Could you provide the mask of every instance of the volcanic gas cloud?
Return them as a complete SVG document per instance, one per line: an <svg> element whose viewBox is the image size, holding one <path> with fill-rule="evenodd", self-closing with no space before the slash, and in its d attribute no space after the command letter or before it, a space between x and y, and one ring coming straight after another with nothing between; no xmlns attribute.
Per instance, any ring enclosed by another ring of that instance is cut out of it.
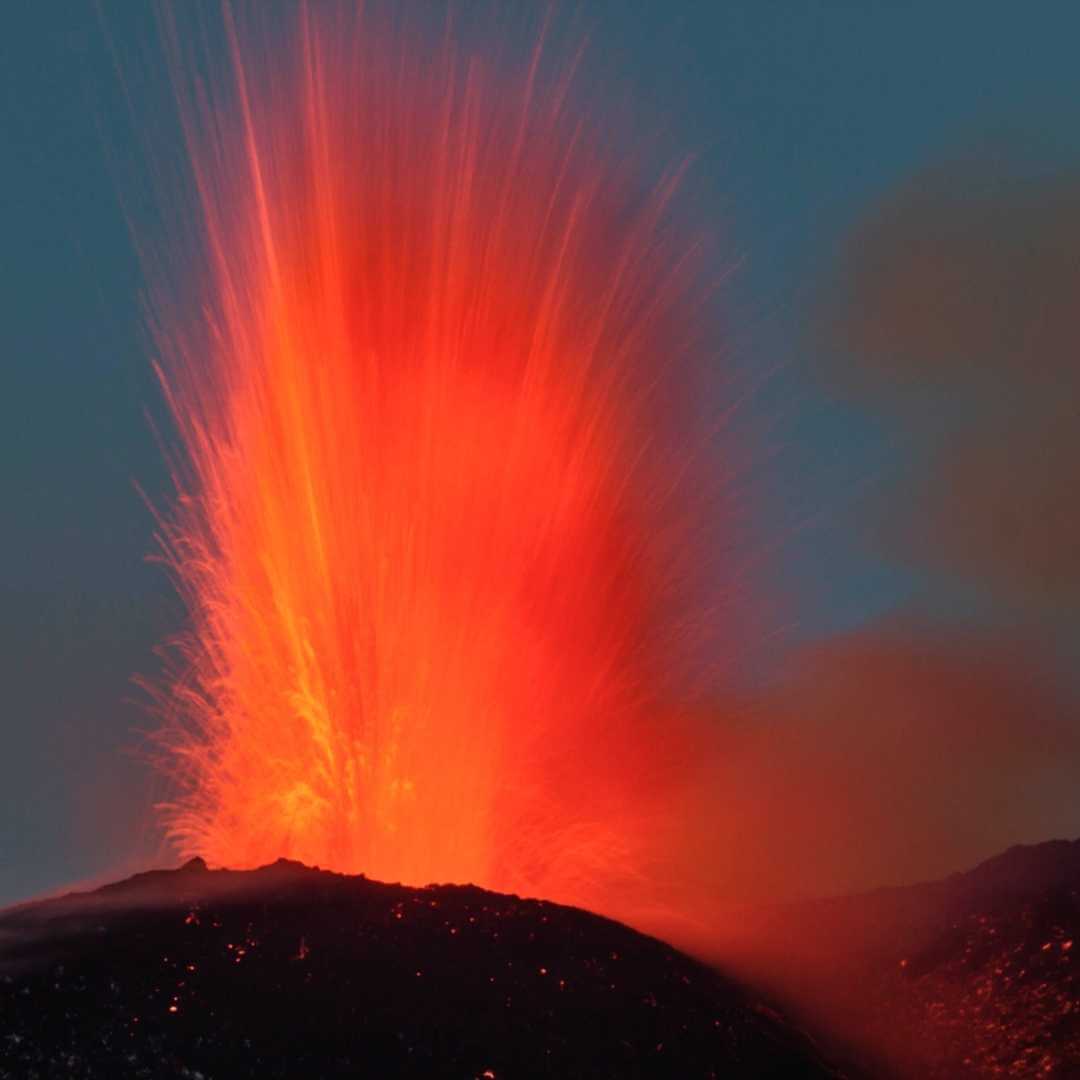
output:
<svg viewBox="0 0 1080 1080"><path fill-rule="evenodd" d="M624 163L575 105L573 62L559 67L540 44L523 63L452 45L337 6L300 8L282 32L224 18L230 61L224 80L191 80L184 34L168 29L198 205L199 258L185 268L186 290L160 290L155 304L162 377L183 447L174 468L180 496L162 526L162 543L191 613L172 684L165 689L164 743L177 794L163 809L167 831L182 853L241 868L287 858L406 884L456 880L608 908L605 893L641 879L667 842L675 761L687 748L675 732L672 679L694 634L692 568L702 557L693 508L704 497L696 465L705 446L692 368L703 350L688 302L697 274L693 245L670 219L678 169L644 183L645 169Z"/></svg>

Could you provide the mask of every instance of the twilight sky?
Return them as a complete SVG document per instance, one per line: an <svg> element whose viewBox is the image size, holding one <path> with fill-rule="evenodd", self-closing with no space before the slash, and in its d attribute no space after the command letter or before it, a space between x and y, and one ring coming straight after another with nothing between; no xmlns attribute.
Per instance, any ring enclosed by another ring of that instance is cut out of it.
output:
<svg viewBox="0 0 1080 1080"><path fill-rule="evenodd" d="M1072 480L1080 463L1073 299L1080 284L1080 9L1068 2L1039 4L1037 16L1013 3L610 2L583 0L594 55L669 124L669 141L696 154L707 228L720 231L734 274L722 297L732 363L748 391L734 421L749 460L738 480L757 545L748 589L761 582L772 606L747 658L775 739L750 735L731 764L730 789L754 788L743 810L775 857L733 854L731 876L768 880L795 850L808 851L798 887L826 891L947 872L1012 842L1080 831L1075 686L1080 537ZM168 478L146 414L160 411L140 302L143 282L120 200L138 222L152 187L110 45L121 58L138 114L174 123L150 4L55 0L10 9L0 44L0 201L4 230L0 459L5 507L0 538L0 652L6 703L0 726L0 904L145 860L156 852L149 807L155 796L137 730L151 725L131 676L155 670L153 646L178 626L181 614L160 568L151 564L153 520L135 486L162 505ZM813 837L780 820L766 793L783 786L818 807L823 783L852 793L818 813ZM910 832L949 835L949 842L919 845Z"/></svg>

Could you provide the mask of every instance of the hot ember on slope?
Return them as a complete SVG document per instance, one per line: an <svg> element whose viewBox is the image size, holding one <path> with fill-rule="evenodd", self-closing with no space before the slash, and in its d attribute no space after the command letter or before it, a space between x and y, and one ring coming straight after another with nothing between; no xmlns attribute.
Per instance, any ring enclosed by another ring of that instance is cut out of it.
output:
<svg viewBox="0 0 1080 1080"><path fill-rule="evenodd" d="M404 882L467 881L605 908L604 889L624 890L665 842L666 784L679 743L662 720L665 677L692 621L684 602L696 555L691 503L704 494L688 478L705 441L692 435L690 360L696 345L686 302L693 253L667 219L676 176L661 177L648 190L602 146L598 127L574 115L572 65L558 70L538 48L518 69L330 4L300 9L282 37L225 16L232 70L223 84L184 91L188 60L175 30L173 55L200 214L201 249L183 300L163 289L156 299L162 376L185 452L175 471L181 495L161 533L192 618L174 683L165 693L167 763L180 788L163 812L178 848L222 865L249 867L281 857Z"/></svg>

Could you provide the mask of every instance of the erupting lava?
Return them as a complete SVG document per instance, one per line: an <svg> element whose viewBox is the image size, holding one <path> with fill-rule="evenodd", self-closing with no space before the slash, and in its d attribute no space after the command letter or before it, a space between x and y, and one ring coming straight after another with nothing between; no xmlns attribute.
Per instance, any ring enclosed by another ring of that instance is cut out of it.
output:
<svg viewBox="0 0 1080 1080"><path fill-rule="evenodd" d="M693 384L684 376L696 343L685 308L693 245L679 245L667 216L674 174L643 195L571 109L571 70L547 74L541 49L519 73L384 28L341 7L301 8L282 44L226 21L232 64L227 87L198 87L182 110L200 208L201 257L194 300L156 299L162 378L185 451L175 473L181 495L161 537L192 617L174 684L167 688L166 746L178 793L163 809L168 832L182 852L238 868L287 858L403 883L460 881L596 905L599 890L634 877L662 845L672 756L682 752L664 708L665 674L689 629L683 593L694 545L686 462L673 467L672 436L691 421Z"/></svg>

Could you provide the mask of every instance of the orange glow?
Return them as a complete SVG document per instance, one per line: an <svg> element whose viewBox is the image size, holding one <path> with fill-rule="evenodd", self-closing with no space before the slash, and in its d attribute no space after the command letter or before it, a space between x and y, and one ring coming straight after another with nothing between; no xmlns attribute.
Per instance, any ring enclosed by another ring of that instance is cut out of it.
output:
<svg viewBox="0 0 1080 1080"><path fill-rule="evenodd" d="M677 741L659 720L664 668L682 631L678 598L692 541L668 444L687 402L675 378L692 338L683 308L689 259L664 237L672 176L642 194L570 108L571 73L547 73L541 49L516 73L376 25L324 6L301 9L283 47L245 36L226 15L232 58L229 87L196 91L183 110L199 203L202 257L194 304L158 297L162 377L185 452L176 474L181 494L162 539L191 615L164 733L178 795L162 809L169 834L182 853L240 868L288 857L316 866L415 884L450 880L596 905L600 890L635 876L664 829L667 761Z"/></svg>

